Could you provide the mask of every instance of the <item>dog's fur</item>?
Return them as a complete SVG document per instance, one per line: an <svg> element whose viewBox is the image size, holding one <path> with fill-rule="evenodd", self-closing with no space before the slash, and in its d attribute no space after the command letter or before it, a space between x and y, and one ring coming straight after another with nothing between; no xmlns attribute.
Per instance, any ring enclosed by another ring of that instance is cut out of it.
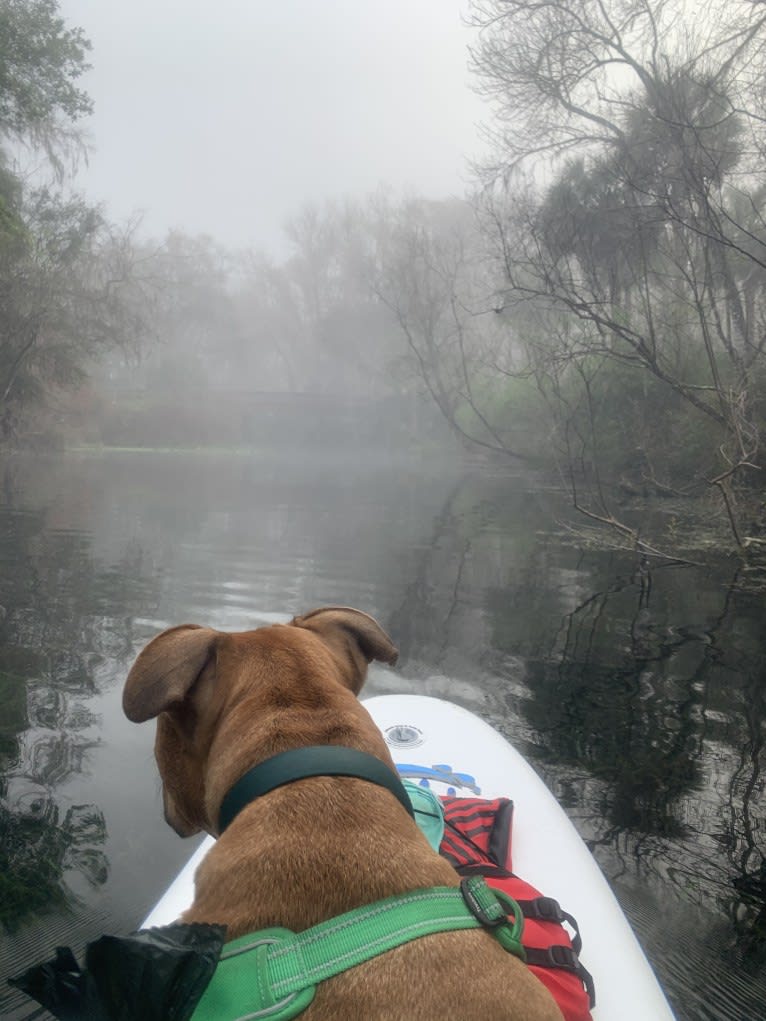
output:
<svg viewBox="0 0 766 1021"><path fill-rule="evenodd" d="M227 791L247 769L281 751L306 745L341 744L370 753L394 767L381 733L357 698L372 659L393 663L398 652L374 618L351 608L329 607L293 619L289 625L275 625L240 633L225 633L189 624L172 628L155 637L140 654L127 679L123 699L125 714L135 723L158 717L155 753L162 781L166 821L183 837L204 830L217 836L219 807ZM459 878L450 865L434 853L412 819L389 791L357 778L308 778L282 787L248 805L221 836L196 872L194 905L183 914L183 921L225 923L230 939L271 925L300 931L355 907L420 887L458 884ZM487 932L472 930L432 935L415 940L321 984L304 1016L307 1021L355 1019L386 1021L561 1021L561 1014L544 986Z"/></svg>

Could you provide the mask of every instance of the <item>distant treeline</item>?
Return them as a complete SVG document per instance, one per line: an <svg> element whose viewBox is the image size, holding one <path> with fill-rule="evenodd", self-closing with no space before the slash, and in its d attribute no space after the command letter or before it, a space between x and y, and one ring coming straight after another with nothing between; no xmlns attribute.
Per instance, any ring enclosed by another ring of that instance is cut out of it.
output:
<svg viewBox="0 0 766 1021"><path fill-rule="evenodd" d="M716 493L734 543L744 547L757 526L745 498L761 492L766 342L766 6L742 0L656 0L531 4L514 0L475 0L470 11L476 34L471 58L476 84L494 103L492 150L470 198L439 201L379 194L364 199L303 206L286 226L289 255L278 264L259 252L227 252L212 239L174 233L155 245L143 240L136 225L119 231L85 202L66 193L66 169L79 144L76 126L90 102L75 86L89 47L79 31L63 26L54 1L0 2L0 29L25 43L0 52L0 133L47 153L57 185L34 189L5 158L0 181L0 436L7 445L46 436L53 425L91 441L112 443L255 442L258 418L279 393L314 394L329 407L395 409L393 436L434 435L434 415L460 447L516 463L559 467L583 513L638 541L615 513L616 495Z"/></svg>

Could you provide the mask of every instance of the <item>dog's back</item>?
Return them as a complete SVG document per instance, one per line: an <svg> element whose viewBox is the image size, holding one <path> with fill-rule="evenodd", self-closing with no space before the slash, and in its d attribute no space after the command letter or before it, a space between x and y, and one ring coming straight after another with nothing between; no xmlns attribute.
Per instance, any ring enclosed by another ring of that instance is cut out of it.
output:
<svg viewBox="0 0 766 1021"><path fill-rule="evenodd" d="M328 608L295 619L291 624L231 635L189 625L162 633L140 655L127 681L123 705L132 720L158 717L156 755L162 778L166 818L184 836L201 829L217 834L220 805L231 786L252 766L287 749L313 745L341 745L371 754L395 769L380 732L356 697L372 659L394 662L397 650L373 618L349 608ZM226 923L229 940L266 927L279 926L298 932L357 907L423 887L459 885L458 875L433 851L410 816L387 789L350 777L312 777L279 788L242 809L196 871L195 900L184 921ZM308 1021L359 1019L562 1021L560 1012L546 988L487 931L473 930L433 934L414 940L320 984L315 998L302 1016Z"/></svg>

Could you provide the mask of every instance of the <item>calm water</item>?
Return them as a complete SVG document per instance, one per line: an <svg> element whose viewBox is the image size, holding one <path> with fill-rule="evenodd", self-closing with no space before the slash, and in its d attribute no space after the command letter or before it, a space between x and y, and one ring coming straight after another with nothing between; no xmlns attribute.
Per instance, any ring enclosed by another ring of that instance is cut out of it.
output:
<svg viewBox="0 0 766 1021"><path fill-rule="evenodd" d="M522 478L450 474L422 464L275 461L148 454L6 462L0 469L0 979L68 942L77 950L104 931L128 931L138 923L193 849L163 825L151 749L153 727L134 727L120 716L120 687L136 651L163 626L188 621L236 630L326 603L351 604L371 612L387 627L402 651L397 670L373 669L368 692L413 691L449 697L483 715L521 747L560 798L610 878L681 1019L756 1020L766 1014L766 853L764 771L766 627L762 598L740 591L733 563L714 571L672 568L641 574L627 555L579 551L557 538L555 521L567 512L555 493ZM0 1016L24 1018L33 1008L0 986Z"/></svg>

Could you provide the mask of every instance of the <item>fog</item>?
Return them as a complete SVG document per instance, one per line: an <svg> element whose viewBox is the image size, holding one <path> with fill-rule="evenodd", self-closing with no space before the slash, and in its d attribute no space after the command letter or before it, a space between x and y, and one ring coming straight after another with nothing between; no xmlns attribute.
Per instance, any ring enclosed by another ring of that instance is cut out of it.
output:
<svg viewBox="0 0 766 1021"><path fill-rule="evenodd" d="M92 200L105 202L110 215L121 220L140 209L147 232L161 237L169 227L209 234L230 247L254 246L278 253L284 251L283 221L303 201L366 194L382 183L435 197L464 193L468 173L467 160L481 150L477 127L488 111L469 85L466 46L472 34L460 18L464 4L450 0L391 0L376 4L356 0L279 0L224 0L196 2L141 0L63 0L59 7L68 24L81 26L92 42L91 69L81 81L95 103L87 128L92 149L88 165L81 167L76 182Z"/></svg>
<svg viewBox="0 0 766 1021"><path fill-rule="evenodd" d="M0 929L29 920L28 946L36 950L81 908L88 934L102 930L109 869L131 857L141 875L116 894L120 927L158 892L119 819L137 820L133 787L97 761L127 746L112 725L117 685L138 642L179 619L238 626L258 616L335 602L386 615L404 654L436 693L498 711L498 722L538 756L600 862L621 887L685 1021L761 1016L764 999L766 851L763 840L763 600L766 590L766 16L764 0L428 0L128 0L0 0L0 693L9 723L0 729L0 837L0 873L11 898L0 898ZM66 902L72 873L93 886L92 901Z"/></svg>
<svg viewBox="0 0 766 1021"><path fill-rule="evenodd" d="M622 495L714 492L740 550L756 505L737 520L731 485L751 487L766 423L762 381L766 372L766 124L762 117L766 76L766 7L740 0L675 0L593 4L420 0L378 4L300 0L270 5L243 0L198 4L62 0L64 26L80 26L93 51L55 19L56 3L6 4L5 20L29 46L1 57L0 196L9 211L7 236L0 241L5 336L0 347L0 443L72 443L139 446L266 446L290 433L297 444L382 438L407 447L443 441L499 464L565 471L577 509L626 537L639 535L621 516ZM27 165L9 165L12 144L57 169L60 191L35 189ZM71 158L84 131L92 154L72 173Z"/></svg>

